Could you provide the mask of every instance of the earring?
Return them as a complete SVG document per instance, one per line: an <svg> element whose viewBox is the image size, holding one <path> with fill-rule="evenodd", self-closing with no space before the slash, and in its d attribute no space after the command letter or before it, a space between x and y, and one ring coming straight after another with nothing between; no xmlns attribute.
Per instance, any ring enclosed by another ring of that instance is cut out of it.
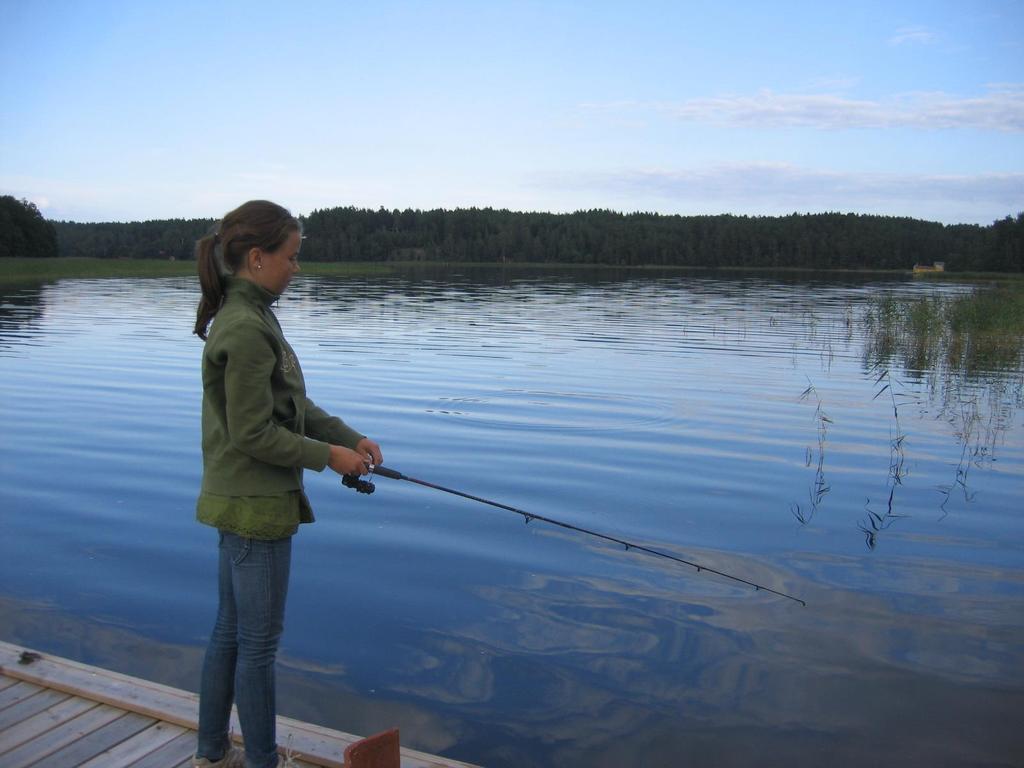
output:
<svg viewBox="0 0 1024 768"><path fill-rule="evenodd" d="M258 262L256 266L257 270L261 270L262 268L262 264Z"/></svg>

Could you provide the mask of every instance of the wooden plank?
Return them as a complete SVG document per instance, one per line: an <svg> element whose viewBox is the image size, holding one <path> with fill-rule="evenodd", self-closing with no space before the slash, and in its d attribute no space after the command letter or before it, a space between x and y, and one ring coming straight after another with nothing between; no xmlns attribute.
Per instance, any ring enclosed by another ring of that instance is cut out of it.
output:
<svg viewBox="0 0 1024 768"><path fill-rule="evenodd" d="M67 697L65 700L23 721L12 727L0 732L0 764L5 764L4 754L25 742L47 732L97 706L96 702L76 697Z"/></svg>
<svg viewBox="0 0 1024 768"><path fill-rule="evenodd" d="M160 750L152 753L141 760L124 766L124 768L191 768L191 761L196 745L196 736L195 732L188 731L166 745ZM320 764L303 761L293 757L290 763L285 763L290 768L321 768Z"/></svg>
<svg viewBox="0 0 1024 768"><path fill-rule="evenodd" d="M0 711L0 734L10 727L43 711L65 699L69 698L68 694L47 689L43 689L34 695L23 700Z"/></svg>
<svg viewBox="0 0 1024 768"><path fill-rule="evenodd" d="M16 684L19 681L14 678L9 677L5 675L0 675L0 691L1 691L12 685Z"/></svg>
<svg viewBox="0 0 1024 768"><path fill-rule="evenodd" d="M24 700L40 692L44 687L30 682L21 681L17 684L6 689L0 692L0 710L19 703Z"/></svg>
<svg viewBox="0 0 1024 768"><path fill-rule="evenodd" d="M190 761L196 747L196 732L186 730L154 751L135 762L130 764L129 768L167 768L181 764L190 765Z"/></svg>
<svg viewBox="0 0 1024 768"><path fill-rule="evenodd" d="M45 764L39 760L101 727L124 715L124 711L104 705L97 705L84 713L22 744L13 750L3 755L3 768L21 768L33 764Z"/></svg>
<svg viewBox="0 0 1024 768"><path fill-rule="evenodd" d="M191 733L180 726L167 723L157 722L129 738L104 751L88 761L79 764L80 768L109 768L113 766L129 766L181 735Z"/></svg>
<svg viewBox="0 0 1024 768"><path fill-rule="evenodd" d="M50 754L33 764L42 768L76 768L97 755L117 745L153 724L153 719L129 712L77 740Z"/></svg>
<svg viewBox="0 0 1024 768"><path fill-rule="evenodd" d="M190 728L197 728L198 698L196 694L52 656L46 655L28 665L18 665L16 660L23 649L0 641L0 671L9 676L38 685L93 699L100 702Z"/></svg>
<svg viewBox="0 0 1024 768"><path fill-rule="evenodd" d="M294 754L297 758L309 760L326 768L344 768L344 748L362 738L323 727L285 717L278 716L277 721L277 733L278 743ZM470 764L402 747L400 751L402 768L477 768Z"/></svg>
<svg viewBox="0 0 1024 768"><path fill-rule="evenodd" d="M198 728L198 698L197 694L44 654L30 665L18 665L17 660L24 648L0 641L0 673L27 682L95 700L116 707L194 730ZM278 716L278 742L289 749L294 757L327 768L343 768L345 748L362 737ZM402 768L474 768L469 764L405 748L401 748ZM232 713L231 729L239 742L241 732L236 713Z"/></svg>
<svg viewBox="0 0 1024 768"><path fill-rule="evenodd" d="M0 669L6 675L79 696L83 696L117 707L188 728L197 728L199 724L199 696L176 688L81 664L66 658L44 655L30 665L13 666L10 660L16 658L22 649L0 641Z"/></svg>

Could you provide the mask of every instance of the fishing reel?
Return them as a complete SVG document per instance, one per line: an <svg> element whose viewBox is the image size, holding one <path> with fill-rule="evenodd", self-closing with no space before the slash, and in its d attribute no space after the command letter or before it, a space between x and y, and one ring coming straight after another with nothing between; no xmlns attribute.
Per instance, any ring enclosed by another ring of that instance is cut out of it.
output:
<svg viewBox="0 0 1024 768"><path fill-rule="evenodd" d="M360 477L355 475L342 475L342 484L347 487L367 495L372 494L375 490L375 484L368 480L364 480Z"/></svg>

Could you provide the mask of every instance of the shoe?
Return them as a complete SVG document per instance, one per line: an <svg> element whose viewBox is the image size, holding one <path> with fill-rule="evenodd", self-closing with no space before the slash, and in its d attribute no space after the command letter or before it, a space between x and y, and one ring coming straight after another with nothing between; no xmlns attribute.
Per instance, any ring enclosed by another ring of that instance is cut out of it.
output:
<svg viewBox="0 0 1024 768"><path fill-rule="evenodd" d="M224 756L219 760L215 761L211 761L207 758L193 757L192 762L192 768L244 768L245 764L245 755L244 750L236 746L232 745Z"/></svg>

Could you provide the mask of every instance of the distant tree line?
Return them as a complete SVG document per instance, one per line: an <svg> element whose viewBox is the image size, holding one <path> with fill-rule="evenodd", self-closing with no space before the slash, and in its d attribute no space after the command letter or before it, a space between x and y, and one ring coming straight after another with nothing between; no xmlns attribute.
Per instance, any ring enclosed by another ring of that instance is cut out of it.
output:
<svg viewBox="0 0 1024 768"><path fill-rule="evenodd" d="M304 258L325 261L352 261L541 262L581 264L839 269L907 269L918 263L945 262L948 270L1024 271L1024 213L988 225L947 225L907 218L835 213L799 214L777 217L660 215L652 213L623 214L605 210L582 211L570 214L525 213L488 209L373 211L348 207L313 211L305 220Z"/></svg>
<svg viewBox="0 0 1024 768"><path fill-rule="evenodd" d="M605 210L590 210L568 214L526 213L492 209L376 210L341 207L316 210L302 220L306 237L301 258L316 261L532 262L578 264L835 269L903 269L942 260L950 271L1024 272L1024 213L997 221L990 225L946 225L909 218L837 213L799 214L777 217L660 215L653 213L624 214ZM169 220L126 223L54 223L61 256L192 259L194 242L215 224L213 219Z"/></svg>
<svg viewBox="0 0 1024 768"><path fill-rule="evenodd" d="M195 241L211 231L215 223L215 219L169 219L124 223L91 223L55 222L60 255L71 257L164 259L188 260L194 258Z"/></svg>
<svg viewBox="0 0 1024 768"><path fill-rule="evenodd" d="M0 196L0 257L17 256L37 258L54 257L58 255L58 244L54 225L45 219L34 204L26 200L19 200L11 196Z"/></svg>

